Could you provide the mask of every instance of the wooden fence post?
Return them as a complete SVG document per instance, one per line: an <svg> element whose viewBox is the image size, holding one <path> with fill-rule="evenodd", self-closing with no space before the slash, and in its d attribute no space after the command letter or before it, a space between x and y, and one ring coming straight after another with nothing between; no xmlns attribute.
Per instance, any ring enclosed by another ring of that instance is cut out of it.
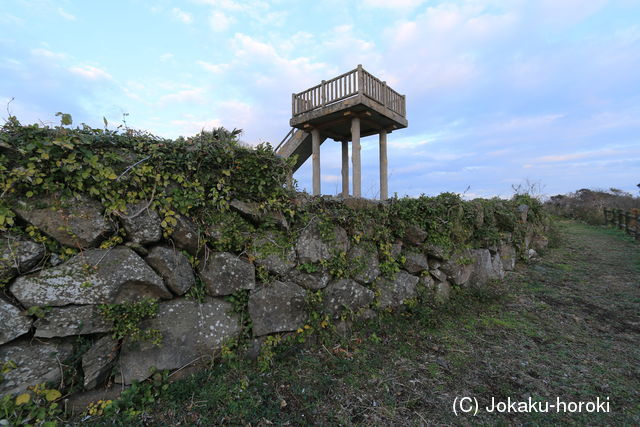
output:
<svg viewBox="0 0 640 427"><path fill-rule="evenodd" d="M294 92L292 95L292 116L295 116L297 114L296 107L296 95Z"/></svg>
<svg viewBox="0 0 640 427"><path fill-rule="evenodd" d="M623 213L622 209L618 209L618 227L619 229L623 229L624 227L624 220Z"/></svg>
<svg viewBox="0 0 640 427"><path fill-rule="evenodd" d="M628 211L624 213L625 219L625 232L628 234L630 234L630 227L629 229L631 215Z"/></svg>
<svg viewBox="0 0 640 427"><path fill-rule="evenodd" d="M383 106L387 107L388 106L387 93L387 85L386 81L383 81L382 94L382 96Z"/></svg>

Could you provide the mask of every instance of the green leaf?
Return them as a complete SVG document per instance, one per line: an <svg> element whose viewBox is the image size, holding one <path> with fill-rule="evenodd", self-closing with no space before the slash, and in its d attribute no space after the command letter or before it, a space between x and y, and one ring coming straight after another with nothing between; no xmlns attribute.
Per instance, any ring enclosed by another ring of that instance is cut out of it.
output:
<svg viewBox="0 0 640 427"><path fill-rule="evenodd" d="M20 406L27 403L31 400L31 395L28 393L24 393L16 397L15 401L15 405Z"/></svg>
<svg viewBox="0 0 640 427"><path fill-rule="evenodd" d="M47 391L46 389L45 396L46 400L50 402L55 400L61 397L61 392L55 389L48 389Z"/></svg>
<svg viewBox="0 0 640 427"><path fill-rule="evenodd" d="M71 115L67 113L58 112L54 115L62 117L61 118L61 125L65 126L66 125L67 126L72 124L72 117Z"/></svg>

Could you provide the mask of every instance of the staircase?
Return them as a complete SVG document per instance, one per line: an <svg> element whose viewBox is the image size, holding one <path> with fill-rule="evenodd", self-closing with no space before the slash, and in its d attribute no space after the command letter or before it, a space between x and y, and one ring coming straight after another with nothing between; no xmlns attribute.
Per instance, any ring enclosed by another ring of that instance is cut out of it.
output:
<svg viewBox="0 0 640 427"><path fill-rule="evenodd" d="M276 154L284 158L289 158L293 156L297 156L296 161L293 167L293 172L298 170L312 154L312 138L311 133L292 128L275 149ZM320 140L320 145L327 139L321 135Z"/></svg>

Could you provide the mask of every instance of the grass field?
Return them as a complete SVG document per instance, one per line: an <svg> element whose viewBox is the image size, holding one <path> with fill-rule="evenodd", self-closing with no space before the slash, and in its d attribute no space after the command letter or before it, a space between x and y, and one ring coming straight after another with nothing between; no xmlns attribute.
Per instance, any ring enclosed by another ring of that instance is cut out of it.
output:
<svg viewBox="0 0 640 427"><path fill-rule="evenodd" d="M101 423L177 425L246 424L350 424L403 425L438 424L587 424L640 425L640 245L618 231L557 220L555 246L547 250L539 261L520 266L501 283L482 291L461 291L443 307L418 307L350 330L346 337L328 335L317 342L289 346L276 355L272 369L262 373L254 362L235 359L172 383L161 401L148 404L136 419L97 419ZM488 413L485 409L492 399L556 403L557 397L565 402L609 401L610 413L529 413ZM456 416L453 411L454 399L465 396L478 399L479 414Z"/></svg>

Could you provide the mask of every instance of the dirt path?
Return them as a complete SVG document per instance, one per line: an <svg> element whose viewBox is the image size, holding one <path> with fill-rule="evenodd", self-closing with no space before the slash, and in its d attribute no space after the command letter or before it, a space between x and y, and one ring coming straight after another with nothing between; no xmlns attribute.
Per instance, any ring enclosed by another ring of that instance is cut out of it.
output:
<svg viewBox="0 0 640 427"><path fill-rule="evenodd" d="M506 281L488 291L462 293L444 308L435 310L419 309L353 331L349 339L332 339L310 349L294 348L279 357L273 369L263 374L248 362L235 361L171 385L168 396L144 415L146 423L196 424L237 423L256 425L290 423L405 425L436 424L585 424L640 425L640 245L617 231L585 226L571 222L559 222L559 246L548 250L540 260L509 274ZM548 413L487 413L493 397L499 402L531 400L556 406L558 398L571 409L571 402L609 402L609 413L588 413L584 405L581 413L558 412L550 407ZM477 416L453 414L455 397L477 398L480 409Z"/></svg>

